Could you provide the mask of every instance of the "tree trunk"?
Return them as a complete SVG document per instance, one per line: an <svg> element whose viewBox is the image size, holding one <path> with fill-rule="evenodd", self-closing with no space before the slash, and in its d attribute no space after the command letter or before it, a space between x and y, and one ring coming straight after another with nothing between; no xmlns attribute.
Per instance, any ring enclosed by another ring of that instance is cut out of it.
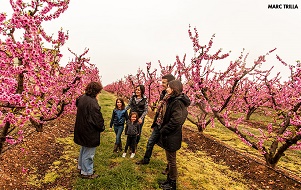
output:
<svg viewBox="0 0 301 190"><path fill-rule="evenodd" d="M301 135L297 135L290 139L286 139L285 143L277 149L277 151L275 154L274 152L269 154L267 152L264 156L266 160L267 165L268 165L274 168L280 159L281 157L285 155L284 152L292 146L292 145L297 144L298 141L301 140Z"/></svg>
<svg viewBox="0 0 301 190"><path fill-rule="evenodd" d="M6 122L4 127L3 128L0 138L0 153L1 155L3 148L5 140L6 142L6 137L9 129L10 127L10 123L8 122Z"/></svg>
<svg viewBox="0 0 301 190"><path fill-rule="evenodd" d="M247 115L246 114L246 119L247 121L250 120L251 115L255 112L256 108L254 107L253 107L249 109Z"/></svg>
<svg viewBox="0 0 301 190"><path fill-rule="evenodd" d="M43 124L42 123L38 123L38 122L31 118L30 119L31 124L35 127L37 132L43 132Z"/></svg>
<svg viewBox="0 0 301 190"><path fill-rule="evenodd" d="M22 73L21 72L18 76L18 81L17 92L15 93L19 94L23 94L22 93L24 89L24 74Z"/></svg>
<svg viewBox="0 0 301 190"><path fill-rule="evenodd" d="M264 153L264 157L267 165L273 168L275 168L276 164L278 163L279 159L277 161L274 156L268 153L266 153L265 155Z"/></svg>
<svg viewBox="0 0 301 190"><path fill-rule="evenodd" d="M187 116L187 120L189 120L189 121L197 126L199 132L203 132L203 128L202 127L199 123L200 122L197 122L188 117Z"/></svg>
<svg viewBox="0 0 301 190"><path fill-rule="evenodd" d="M199 125L197 125L198 129L199 132L203 132L203 127Z"/></svg>

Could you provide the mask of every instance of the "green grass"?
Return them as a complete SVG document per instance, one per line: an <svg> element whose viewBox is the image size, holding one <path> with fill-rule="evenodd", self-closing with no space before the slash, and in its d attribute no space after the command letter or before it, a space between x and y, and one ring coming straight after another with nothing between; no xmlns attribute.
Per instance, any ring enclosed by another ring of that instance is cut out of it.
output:
<svg viewBox="0 0 301 190"><path fill-rule="evenodd" d="M78 177L74 185L74 189L80 190L95 189L101 189L105 190L112 189L116 190L121 189L137 190L154 189L159 189L157 182L160 180L165 180L167 177L160 173L166 166L165 152L160 147L155 146L150 164L141 166L134 163L139 160L143 157L143 156L148 138L151 132L149 127L152 121L148 116L143 127L143 132L135 158L131 159L127 156L126 158L122 158L120 153L115 154L112 152L115 140L115 135L113 131L108 128L112 111L115 103L115 96L104 91L103 91L99 97L99 102L102 108L102 112L106 123L106 130L101 135L101 144L98 148L97 146L94 164L95 169L100 176L99 178L91 180L82 179ZM217 164L209 157L205 153L200 151L196 153L191 152L187 149L187 145L183 142L183 146L177 154L177 159L179 176L178 181L178 189L206 189L210 190L229 189L249 189L247 184L250 182L244 180L242 174L230 170L227 166L222 163ZM124 145L126 137L123 133L122 138L123 145ZM76 151L79 151L79 147L75 145L77 147Z"/></svg>

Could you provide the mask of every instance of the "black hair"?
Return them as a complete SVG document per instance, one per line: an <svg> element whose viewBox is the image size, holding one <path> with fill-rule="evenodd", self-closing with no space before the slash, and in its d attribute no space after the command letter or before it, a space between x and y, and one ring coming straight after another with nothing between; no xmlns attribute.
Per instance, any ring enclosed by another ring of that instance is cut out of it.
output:
<svg viewBox="0 0 301 190"><path fill-rule="evenodd" d="M100 92L103 88L100 82L91 82L86 86L85 90L85 94L88 96L92 97L96 97L99 92L100 94Z"/></svg>
<svg viewBox="0 0 301 190"><path fill-rule="evenodd" d="M137 84L136 88L139 87L141 91L141 96L143 96L145 92L145 88L144 85L140 85L142 84L138 85Z"/></svg>
<svg viewBox="0 0 301 190"><path fill-rule="evenodd" d="M167 74L163 76L162 79L167 79L168 83L169 82L173 80L175 80L175 77L171 74Z"/></svg>
<svg viewBox="0 0 301 190"><path fill-rule="evenodd" d="M118 109L117 104L118 99L120 102L121 101L122 104L121 109L125 109L125 104L123 98L119 97L120 98L117 98L115 104L115 108Z"/></svg>
<svg viewBox="0 0 301 190"><path fill-rule="evenodd" d="M134 122L138 122L139 117L137 112L131 112L129 115L130 120L132 115L136 115L136 121Z"/></svg>
<svg viewBox="0 0 301 190"><path fill-rule="evenodd" d="M178 96L182 93L183 89L183 83L182 85L181 81L177 80L172 80L174 81L170 81L168 84L169 87L173 90L173 94L176 96Z"/></svg>

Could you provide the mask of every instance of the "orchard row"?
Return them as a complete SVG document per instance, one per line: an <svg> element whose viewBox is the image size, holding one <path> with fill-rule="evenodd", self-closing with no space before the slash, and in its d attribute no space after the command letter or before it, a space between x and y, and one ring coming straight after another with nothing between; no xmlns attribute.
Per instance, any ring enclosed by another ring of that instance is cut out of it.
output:
<svg viewBox="0 0 301 190"><path fill-rule="evenodd" d="M153 109L159 98L160 89L159 91L161 77L167 73L171 73L184 84L184 92L192 99L192 104L189 109L190 115L189 119L198 127L199 131L203 131L208 125L215 126L215 122L218 122L231 131L239 136L242 141L251 147L259 151L264 157L268 165L274 167L287 149L292 149L301 150L301 119L300 115L301 109L301 66L299 62L293 65L286 64L280 57L276 55L278 60L276 64L282 64L290 71L291 75L286 81L280 80L281 72L272 77L273 66L267 70L260 69L266 61L266 56L274 56L275 49L272 50L265 54L260 56L252 63L247 63L247 56L242 52L240 56L234 61L226 61L229 53L223 54L221 49L212 53L213 35L208 44L200 45L197 28L193 29L189 28L188 33L191 40L195 56L186 63L186 55L182 60L177 56L175 62L168 66L164 66L159 62L159 70L151 68L151 63L147 63L146 72L141 69L134 75L129 75L118 81L106 86L105 90L127 98L131 97L135 85L144 84L146 88L146 94L149 99L150 105ZM257 112L269 118L269 122L259 121L256 127L256 133L248 123L252 115ZM218 71L220 64L229 66L223 71Z"/></svg>

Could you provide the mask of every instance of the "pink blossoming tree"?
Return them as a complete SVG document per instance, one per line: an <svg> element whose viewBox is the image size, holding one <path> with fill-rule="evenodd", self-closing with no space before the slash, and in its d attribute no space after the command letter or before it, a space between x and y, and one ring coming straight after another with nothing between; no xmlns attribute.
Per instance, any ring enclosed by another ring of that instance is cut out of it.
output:
<svg viewBox="0 0 301 190"><path fill-rule="evenodd" d="M64 33L62 29L57 33L57 37L47 35L42 26L43 23L57 18L68 8L69 0L61 1L32 0L30 4L21 0L11 1L10 2L14 12L9 19L5 13L0 13L0 115L0 152L2 152L5 141L12 144L21 142L23 137L23 132L28 126L29 121L38 131L42 131L45 122L59 118L63 114L71 113L75 111L74 102L75 98L84 92L84 88L89 81L100 81L98 69L93 65L89 63L89 59L84 58L88 51L87 49L79 56L72 52L75 58L63 66L60 65L60 61L63 55L60 53L60 49L65 43L68 38L68 34ZM19 41L17 37L17 32L23 33ZM46 44L52 47L45 47Z"/></svg>

